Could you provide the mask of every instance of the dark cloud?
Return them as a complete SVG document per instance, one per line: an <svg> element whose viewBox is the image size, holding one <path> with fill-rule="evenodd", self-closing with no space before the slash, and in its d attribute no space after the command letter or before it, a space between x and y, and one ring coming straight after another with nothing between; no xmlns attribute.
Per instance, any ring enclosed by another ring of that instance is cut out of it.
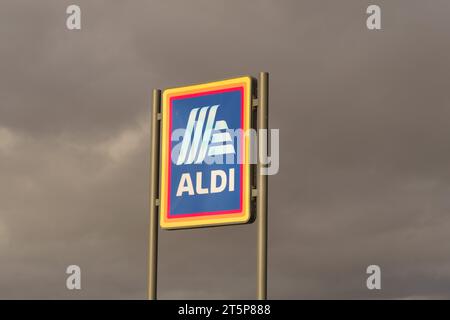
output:
<svg viewBox="0 0 450 320"><path fill-rule="evenodd" d="M367 31L365 24L367 1L156 1L150 2L76 1L82 7L82 30L71 32L65 28L65 9L72 1L2 1L0 11L0 298L146 298L147 270L149 130L148 123L152 88L162 88L269 71L271 79L270 106L271 127L280 128L280 173L270 178L269 296L273 298L450 298L449 230L450 190L449 107L450 46L448 41L450 6L448 1L380 1L383 31ZM255 293L255 225L160 233L159 290L160 298L253 298ZM65 289L65 268L72 263L82 266L82 291L73 293ZM382 291L375 292L365 289L366 266L377 263L382 269Z"/></svg>

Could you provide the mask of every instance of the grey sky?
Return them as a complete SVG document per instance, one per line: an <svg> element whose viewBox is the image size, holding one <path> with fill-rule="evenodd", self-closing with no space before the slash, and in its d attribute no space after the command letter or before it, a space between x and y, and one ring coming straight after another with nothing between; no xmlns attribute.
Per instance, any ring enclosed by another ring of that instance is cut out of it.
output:
<svg viewBox="0 0 450 320"><path fill-rule="evenodd" d="M0 5L0 298L99 298L142 299L146 298L148 215L149 119L151 90L268 71L270 75L270 126L280 129L280 173L270 178L269 297L278 299L331 298L450 298L450 93L447 82L450 77L450 2L444 0L352 1L216 1L41 1L3 0ZM165 298L255 298L255 225L208 229L160 232L159 297ZM65 26L66 6L76 2L82 9L82 31L68 31ZM82 291L76 292L65 289L66 266L77 263L82 269ZM382 267L382 291L367 291L365 269L372 263ZM382 11L382 31L369 31L365 26L367 5L380 4Z"/></svg>

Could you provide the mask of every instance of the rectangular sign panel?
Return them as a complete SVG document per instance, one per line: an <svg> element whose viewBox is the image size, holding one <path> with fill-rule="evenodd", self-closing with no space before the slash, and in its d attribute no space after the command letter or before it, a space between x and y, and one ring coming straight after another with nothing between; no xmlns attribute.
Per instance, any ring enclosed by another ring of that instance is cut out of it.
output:
<svg viewBox="0 0 450 320"><path fill-rule="evenodd" d="M251 104L252 80L249 76L232 79L165 90L163 94L162 117L160 208L160 224L162 228L170 229L198 227L244 223L249 222L251 216L250 203L250 135L246 134L251 126Z"/></svg>

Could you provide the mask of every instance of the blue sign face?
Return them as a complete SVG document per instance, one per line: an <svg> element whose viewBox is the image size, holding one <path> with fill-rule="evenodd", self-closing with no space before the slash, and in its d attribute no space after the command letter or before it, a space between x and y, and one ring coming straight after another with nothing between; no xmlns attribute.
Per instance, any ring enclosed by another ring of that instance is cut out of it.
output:
<svg viewBox="0 0 450 320"><path fill-rule="evenodd" d="M250 76L185 87L168 89L163 92L162 117L160 208L160 227L169 229L244 223L250 221L250 168L249 153L250 139L247 133L250 127L252 81Z"/></svg>
<svg viewBox="0 0 450 320"><path fill-rule="evenodd" d="M173 98L171 102L171 125L172 139L170 149L171 154L170 171L169 217L199 215L205 215L238 212L242 211L241 186L242 180L241 159L242 153L237 148L242 145L239 136L234 135L242 128L242 112L243 90L238 87L233 90L221 91L214 93ZM173 133L179 132L182 136Z"/></svg>

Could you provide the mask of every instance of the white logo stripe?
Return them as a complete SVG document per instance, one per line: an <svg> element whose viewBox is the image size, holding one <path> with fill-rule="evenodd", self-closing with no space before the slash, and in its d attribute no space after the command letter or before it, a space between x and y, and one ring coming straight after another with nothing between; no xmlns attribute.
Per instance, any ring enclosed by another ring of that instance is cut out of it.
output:
<svg viewBox="0 0 450 320"><path fill-rule="evenodd" d="M215 125L215 130L221 130L228 129L228 127L226 121L222 120L218 120Z"/></svg>
<svg viewBox="0 0 450 320"><path fill-rule="evenodd" d="M211 142L212 144L216 143L231 142L232 140L230 134L227 132L217 132L212 135L212 139Z"/></svg>
<svg viewBox="0 0 450 320"><path fill-rule="evenodd" d="M195 119L199 108L196 108L191 110L188 121L187 126L183 140L179 156L177 161L177 165L181 165L184 162L190 145L191 139L192 134L195 123Z"/></svg>
<svg viewBox="0 0 450 320"><path fill-rule="evenodd" d="M227 145L210 146L208 154L210 156L226 154L230 154L235 153L235 151L233 145L229 144L225 144Z"/></svg>
<svg viewBox="0 0 450 320"><path fill-rule="evenodd" d="M217 109L220 105L213 105L209 110L208 118L207 122L203 136L203 138L198 157L195 163L200 163L204 160L208 146L209 141L211 138L211 134L216 114Z"/></svg>
<svg viewBox="0 0 450 320"><path fill-rule="evenodd" d="M200 111L194 134L194 136L189 155L187 160L185 164L192 164L197 153L199 143L202 136L202 132L203 126L205 121L206 113L209 107L204 107L200 109Z"/></svg>

